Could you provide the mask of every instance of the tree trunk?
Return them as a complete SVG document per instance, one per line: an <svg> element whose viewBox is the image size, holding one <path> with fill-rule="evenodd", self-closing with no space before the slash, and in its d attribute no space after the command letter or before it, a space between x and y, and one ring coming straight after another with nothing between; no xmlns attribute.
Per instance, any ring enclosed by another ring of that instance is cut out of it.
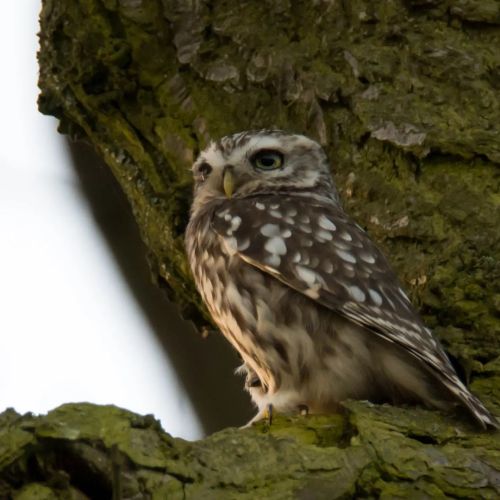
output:
<svg viewBox="0 0 500 500"><path fill-rule="evenodd" d="M184 254L183 239L191 195L190 163L210 138L247 129L277 127L307 134L321 141L329 155L346 209L385 250L429 326L436 332L472 388L494 411L500 405L500 213L500 2L493 0L290 1L44 0L41 16L40 111L59 117L61 131L89 140L103 156L129 200L151 257L152 273L199 328L210 321L193 286ZM343 416L281 419L269 430L265 423L251 431L226 430L194 444L169 438L147 419L111 408L65 406L37 420L6 415L15 451L1 453L7 438L0 434L0 470L5 490L42 488L69 488L99 498L86 484L92 478L97 492L122 491L124 498L167 498L235 498L332 498L349 496L497 498L500 494L500 436L476 433L467 421L425 410L347 402ZM124 428L124 439L114 431ZM54 487L54 475L63 479Z"/></svg>

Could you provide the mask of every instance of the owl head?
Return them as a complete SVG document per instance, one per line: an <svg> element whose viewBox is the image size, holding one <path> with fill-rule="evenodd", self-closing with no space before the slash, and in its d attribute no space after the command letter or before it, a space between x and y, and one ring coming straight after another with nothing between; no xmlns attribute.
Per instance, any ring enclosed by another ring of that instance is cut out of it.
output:
<svg viewBox="0 0 500 500"><path fill-rule="evenodd" d="M318 195L337 201L337 196L326 155L318 143L302 135L287 133L280 130L247 131L227 136L217 141L213 141L199 156L193 166L193 174L195 182L195 196L192 211L214 199L239 198L261 194L278 193L295 194L314 192Z"/></svg>

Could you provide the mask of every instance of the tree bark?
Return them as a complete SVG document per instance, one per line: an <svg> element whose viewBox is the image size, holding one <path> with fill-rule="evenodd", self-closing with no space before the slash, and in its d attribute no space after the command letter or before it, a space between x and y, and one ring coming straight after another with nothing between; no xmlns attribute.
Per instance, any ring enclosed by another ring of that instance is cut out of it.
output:
<svg viewBox="0 0 500 500"><path fill-rule="evenodd" d="M385 250L429 326L437 333L471 387L497 414L500 401L500 194L500 3L494 0L286 1L251 2L148 0L44 0L41 16L40 83L40 111L59 117L61 131L90 141L102 155L127 196L150 254L153 276L200 328L210 322L191 281L182 242L191 196L190 164L209 138L247 129L277 127L308 134L325 145L346 209ZM165 436L157 428L147 451L162 464L137 462L118 445L117 460L127 462L116 477L135 475L144 468L157 479L136 479L150 494L168 488L192 498L272 497L327 498L347 496L496 497L500 494L500 438L477 433L457 416L444 417L435 412L349 402L342 417L282 420L276 428L244 431L228 430L191 445ZM34 430L15 432L38 450L52 451L61 438L80 464L90 452L81 438L88 420L70 420L77 438L40 435L37 426L56 415L67 416L66 408L34 422ZM100 430L104 456L111 462L115 436ZM97 412L103 420L109 415L106 409L85 406L81 414ZM127 422L140 418L116 411ZM12 455L9 468L23 459ZM7 478L8 487L21 486Z"/></svg>

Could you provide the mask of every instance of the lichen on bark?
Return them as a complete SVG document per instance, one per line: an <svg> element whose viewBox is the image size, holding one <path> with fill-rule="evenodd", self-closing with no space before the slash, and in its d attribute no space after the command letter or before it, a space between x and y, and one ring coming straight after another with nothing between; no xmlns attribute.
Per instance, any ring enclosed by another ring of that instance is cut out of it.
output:
<svg viewBox="0 0 500 500"><path fill-rule="evenodd" d="M146 0L44 0L41 16L40 83L40 111L59 117L61 131L90 141L103 156L129 200L151 257L152 272L191 319L200 327L209 320L194 289L184 255L183 232L187 221L191 186L189 166L200 148L211 138L250 128L278 127L311 135L325 146L346 209L385 250L429 326L433 328L482 399L497 412L500 400L500 195L500 84L500 4L495 0L391 0L386 2L270 1L257 2ZM498 493L497 439L463 432L434 413L425 413L425 429L414 420L421 411L351 404L348 421L360 436L368 458L351 490L399 497L417 491L421 497L442 495L476 496L465 482L479 473L487 495ZM442 475L421 471L458 466L459 451L471 458L455 477L456 489L452 491ZM420 472L417 479L401 473L392 457ZM356 439L354 435L334 452L345 458ZM411 461L412 447L430 455ZM327 484L333 467L315 475ZM188 488L196 489L197 479Z"/></svg>

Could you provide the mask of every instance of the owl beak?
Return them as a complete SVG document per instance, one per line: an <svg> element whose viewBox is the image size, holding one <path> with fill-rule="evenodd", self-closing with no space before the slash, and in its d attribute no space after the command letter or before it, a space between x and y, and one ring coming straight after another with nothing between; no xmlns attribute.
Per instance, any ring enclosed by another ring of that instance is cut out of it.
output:
<svg viewBox="0 0 500 500"><path fill-rule="evenodd" d="M233 166L229 165L228 165L224 167L223 174L223 188L227 198L229 199L231 198L234 191L234 181Z"/></svg>

